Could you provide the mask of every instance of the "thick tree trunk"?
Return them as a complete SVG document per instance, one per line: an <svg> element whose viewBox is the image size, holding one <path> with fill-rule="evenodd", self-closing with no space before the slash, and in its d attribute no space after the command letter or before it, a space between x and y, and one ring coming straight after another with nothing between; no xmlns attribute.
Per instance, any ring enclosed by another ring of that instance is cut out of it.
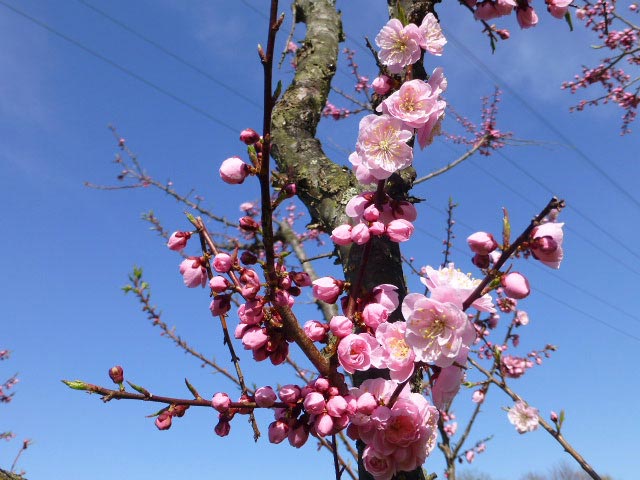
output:
<svg viewBox="0 0 640 480"><path fill-rule="evenodd" d="M298 195L308 209L314 223L327 232L349 220L344 211L347 202L363 189L350 170L334 163L324 154L321 144L315 137L316 129L328 96L338 60L339 44L342 39L342 28L340 16L331 0L296 0L296 22L306 23L306 38L298 52L296 73L294 79L273 111L272 142L272 154L280 171L296 184ZM383 283L397 285L401 299L406 295L406 287L398 244L382 239L375 239L368 257L361 287L366 290ZM346 280L355 284L363 259L363 246L340 247L341 260ZM392 180L395 186L394 196L401 197L405 196L415 176L412 168L396 176ZM396 476L405 480L425 479L421 469ZM355 378L357 384L374 375L379 376L381 372L365 372ZM374 480L365 470L359 458L359 476L361 480ZM362 442L358 442L358 450L361 458L363 447Z"/></svg>

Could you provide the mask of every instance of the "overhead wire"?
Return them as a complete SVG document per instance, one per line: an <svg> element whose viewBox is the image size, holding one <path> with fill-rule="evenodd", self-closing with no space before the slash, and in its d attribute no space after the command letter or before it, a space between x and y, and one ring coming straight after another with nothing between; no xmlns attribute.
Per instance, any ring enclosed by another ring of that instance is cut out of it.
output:
<svg viewBox="0 0 640 480"><path fill-rule="evenodd" d="M195 105L140 75L114 61L67 35L63 33L46 23L11 5L2 0L0 0L1 5L26 19L34 24L98 59L134 79L195 112L222 127L236 134L242 130L228 123L216 117L200 107Z"/></svg>

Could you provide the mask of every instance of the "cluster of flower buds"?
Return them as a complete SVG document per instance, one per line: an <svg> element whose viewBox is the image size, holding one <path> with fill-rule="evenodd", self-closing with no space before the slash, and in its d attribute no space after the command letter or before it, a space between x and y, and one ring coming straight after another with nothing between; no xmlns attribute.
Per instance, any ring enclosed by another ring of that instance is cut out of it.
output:
<svg viewBox="0 0 640 480"><path fill-rule="evenodd" d="M476 19L485 21L509 15L515 10L518 23L521 28L529 28L537 25L539 19L537 14L533 7L530 5L530 1L518 2L515 0L484 0L479 2L476 0L465 0L466 4L474 9L474 15ZM561 19L565 16L572 1L573 0L545 0L548 12L555 18Z"/></svg>
<svg viewBox="0 0 640 480"><path fill-rule="evenodd" d="M167 430L171 427L173 418L176 417L180 418L184 415L189 407L188 405L183 405L180 404L176 405L171 405L167 408L157 415L155 423L156 427L160 430Z"/></svg>
<svg viewBox="0 0 640 480"><path fill-rule="evenodd" d="M242 184L248 175L257 174L256 167L258 162L261 157L261 137L255 130L248 128L241 132L240 137L240 141L249 147L249 154L253 165L246 164L240 157L236 156L230 157L223 161L219 171L220 176L223 181L230 184Z"/></svg>
<svg viewBox="0 0 640 480"><path fill-rule="evenodd" d="M355 225L344 224L337 227L332 231L331 238L337 245L347 245L354 243L361 245L366 243L374 236L385 236L394 242L403 242L408 240L414 232L413 222L417 219L417 212L413 204L407 201L396 201L384 194L382 201L378 200L375 192L365 192L352 198L348 203L346 209L346 214L354 220Z"/></svg>

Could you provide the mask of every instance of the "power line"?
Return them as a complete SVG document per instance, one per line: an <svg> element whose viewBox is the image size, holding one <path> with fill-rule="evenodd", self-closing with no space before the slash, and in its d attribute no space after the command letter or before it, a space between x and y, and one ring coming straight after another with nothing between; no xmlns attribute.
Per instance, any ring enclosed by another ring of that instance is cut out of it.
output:
<svg viewBox="0 0 640 480"><path fill-rule="evenodd" d="M482 71L490 78L513 96L535 117L570 148L595 171L620 193L624 196L640 210L640 201L634 197L606 172L601 168L566 136L562 131L548 121L548 119L539 112L523 97L503 79L496 74L481 60L472 52L447 29L446 37L468 58Z"/></svg>
<svg viewBox="0 0 640 480"><path fill-rule="evenodd" d="M16 8L2 0L0 0L1 5L28 20L43 29L59 37L78 48L118 70L130 77L134 78L145 85L170 98L204 117L222 127L236 134L242 130L232 126L212 115L205 110L189 102L147 79L86 46L80 42L55 29L49 25Z"/></svg>
<svg viewBox="0 0 640 480"><path fill-rule="evenodd" d="M170 57L201 75L221 87L232 93L258 109L262 109L262 106L251 98L234 88L221 81L213 75L168 49L162 45L148 37L140 33L134 28L124 23L88 2L84 0L76 0L80 3L116 25Z"/></svg>

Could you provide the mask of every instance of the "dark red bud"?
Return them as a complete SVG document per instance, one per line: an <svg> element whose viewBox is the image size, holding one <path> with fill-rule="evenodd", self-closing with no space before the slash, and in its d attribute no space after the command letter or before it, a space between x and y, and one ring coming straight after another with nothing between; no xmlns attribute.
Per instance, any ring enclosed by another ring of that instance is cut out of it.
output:
<svg viewBox="0 0 640 480"><path fill-rule="evenodd" d="M254 254L248 251L243 251L241 255L240 256L240 261L245 265L252 265L257 263L257 256Z"/></svg>
<svg viewBox="0 0 640 480"><path fill-rule="evenodd" d="M484 255L476 254L472 259L472 263L476 266L481 269L485 269L489 267L490 263L490 256L488 255Z"/></svg>
<svg viewBox="0 0 640 480"><path fill-rule="evenodd" d="M118 384L122 384L124 381L124 377L123 368L120 366L113 366L109 371L109 376L114 383Z"/></svg>
<svg viewBox="0 0 640 480"><path fill-rule="evenodd" d="M255 231L259 230L260 226L259 223L249 216L245 216L240 219L239 223L239 227L243 230L251 232L255 232Z"/></svg>
<svg viewBox="0 0 640 480"><path fill-rule="evenodd" d="M240 135L240 140L247 145L252 145L256 143L260 140L260 135L254 130L250 128L247 128L242 131Z"/></svg>
<svg viewBox="0 0 640 480"><path fill-rule="evenodd" d="M284 191L289 198L292 197L297 194L297 188L295 184L291 183L292 184L288 184L284 187Z"/></svg>

